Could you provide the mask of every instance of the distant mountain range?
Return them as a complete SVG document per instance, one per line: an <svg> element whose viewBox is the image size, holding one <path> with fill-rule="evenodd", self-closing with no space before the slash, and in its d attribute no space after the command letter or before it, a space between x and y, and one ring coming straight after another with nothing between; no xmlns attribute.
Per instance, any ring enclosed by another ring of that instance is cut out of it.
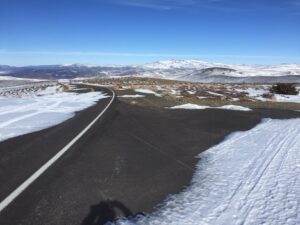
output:
<svg viewBox="0 0 300 225"><path fill-rule="evenodd" d="M22 78L49 79L62 79L85 78L96 77L101 78L130 76L145 77L159 78L179 80L201 82L227 82L231 83L235 82L239 83L243 82L260 83L268 83L287 82L300 83L300 64L290 64L270 65L266 66L262 65L233 65L218 63L212 63L195 60L168 60L166 61L162 61L140 65L123 66L111 65L85 65L81 64L61 65L26 66L22 67L4 66L0 66L0 75L11 76Z"/></svg>

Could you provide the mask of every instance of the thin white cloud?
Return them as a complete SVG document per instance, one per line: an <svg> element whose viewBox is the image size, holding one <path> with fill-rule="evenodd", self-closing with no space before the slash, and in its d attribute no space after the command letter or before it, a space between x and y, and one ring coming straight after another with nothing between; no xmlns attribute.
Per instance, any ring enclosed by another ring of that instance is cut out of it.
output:
<svg viewBox="0 0 300 225"><path fill-rule="evenodd" d="M290 0L279 2L273 2L270 0L269 7L264 0L255 4L248 4L247 1L241 2L243 1L225 0L106 0L107 2L120 5L127 6L145 8L153 9L158 10L169 10L181 8L195 7L214 10L232 13L233 12L241 12L262 10L265 11L279 11L286 10L293 11L297 15L300 11L300 0Z"/></svg>
<svg viewBox="0 0 300 225"><path fill-rule="evenodd" d="M153 57L170 58L233 58L256 59L267 59L265 58L274 59L295 59L300 60L300 57L275 56L267 55L237 55L215 54L182 54L160 53L141 53L119 52L94 52L72 51L68 51L70 52L64 51L10 51L0 50L0 55L5 56L13 55L18 56L25 56L23 55L30 56L38 55L45 56L102 56L125 57L140 57L149 58Z"/></svg>
<svg viewBox="0 0 300 225"><path fill-rule="evenodd" d="M199 0L201 1L193 0L113 0L112 2L116 4L129 6L138 7L149 8L161 10L168 10L184 6L188 6L195 5L200 2L206 1L208 0Z"/></svg>

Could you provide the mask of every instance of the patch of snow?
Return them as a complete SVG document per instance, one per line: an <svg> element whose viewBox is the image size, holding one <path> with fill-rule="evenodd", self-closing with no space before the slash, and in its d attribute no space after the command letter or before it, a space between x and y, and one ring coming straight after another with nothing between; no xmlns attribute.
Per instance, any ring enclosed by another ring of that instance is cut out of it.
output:
<svg viewBox="0 0 300 225"><path fill-rule="evenodd" d="M199 99L206 99L210 97L198 96L196 97Z"/></svg>
<svg viewBox="0 0 300 225"><path fill-rule="evenodd" d="M170 92L172 95L175 95L179 92L175 89L171 89Z"/></svg>
<svg viewBox="0 0 300 225"><path fill-rule="evenodd" d="M234 105L226 105L219 107L215 107L199 105L195 104L188 103L186 104L170 107L170 109L187 109L191 110L208 109L222 109L227 110L244 111L251 111L251 109L246 107Z"/></svg>
<svg viewBox="0 0 300 225"><path fill-rule="evenodd" d="M269 94L270 94L270 91L266 88L248 88L244 89L236 89L234 90L240 93L244 92L247 93L247 96L256 100L263 101L269 101L270 99L262 97L264 96L262 95Z"/></svg>
<svg viewBox="0 0 300 225"><path fill-rule="evenodd" d="M197 94L196 93L196 91L186 91L191 95Z"/></svg>
<svg viewBox="0 0 300 225"><path fill-rule="evenodd" d="M119 99L119 97L124 98L137 98L146 97L144 95L140 95L136 94L137 95L126 95L118 96Z"/></svg>
<svg viewBox="0 0 300 225"><path fill-rule="evenodd" d="M219 96L223 96L225 95L214 92L208 91L206 92L212 95Z"/></svg>
<svg viewBox="0 0 300 225"><path fill-rule="evenodd" d="M161 95L149 89L136 89L133 91L140 93L148 94L152 94L158 97L161 97Z"/></svg>
<svg viewBox="0 0 300 225"><path fill-rule="evenodd" d="M266 87L264 88L255 88L239 89L235 89L235 91L240 92L246 92L248 96L257 100L264 101L270 101L270 99L269 99L262 97L265 94L270 94L270 91ZM275 98L273 99L272 100L278 102L285 102L300 103L300 94L296 95L288 95L274 94Z"/></svg>
<svg viewBox="0 0 300 225"><path fill-rule="evenodd" d="M246 89L236 89L236 91L241 92L246 92L249 97L260 97L265 94L268 94L269 92L269 90L267 90L260 88L248 88Z"/></svg>
<svg viewBox="0 0 300 225"><path fill-rule="evenodd" d="M252 111L251 109L246 107L234 105L223 105L225 106L217 107L213 107L216 108L229 110L244 111Z"/></svg>
<svg viewBox="0 0 300 225"><path fill-rule="evenodd" d="M46 88L44 90L40 90L35 94L40 96L45 95L52 95L62 91L60 87L55 85L56 86L50 86Z"/></svg>
<svg viewBox="0 0 300 225"><path fill-rule="evenodd" d="M92 92L80 94L72 93L58 93L55 87L50 87L43 91L39 92L39 96L26 96L21 98L11 97L0 97L0 141L10 138L40 130L56 125L74 116L75 112L82 110L95 104L99 100L107 97L106 95L100 92Z"/></svg>
<svg viewBox="0 0 300 225"><path fill-rule="evenodd" d="M276 101L279 102L287 102L296 103L300 103L300 94L296 95L283 95L275 94Z"/></svg>
<svg viewBox="0 0 300 225"><path fill-rule="evenodd" d="M188 103L186 104L175 106L169 108L174 109L191 109L189 110L193 109L191 110L198 109L206 109L211 107L207 106L203 106L195 104Z"/></svg>
<svg viewBox="0 0 300 225"><path fill-rule="evenodd" d="M235 133L229 136L221 143L200 154L198 164L190 186L181 193L168 197L163 204L154 213L144 216L139 216L135 218L119 220L115 224L122 225L182 225L214 224L223 225L230 224L234 225L243 224L247 225L258 224L279 224L294 225L299 224L300 218L300 187L300 150L300 119L280 120L267 119L249 131Z"/></svg>

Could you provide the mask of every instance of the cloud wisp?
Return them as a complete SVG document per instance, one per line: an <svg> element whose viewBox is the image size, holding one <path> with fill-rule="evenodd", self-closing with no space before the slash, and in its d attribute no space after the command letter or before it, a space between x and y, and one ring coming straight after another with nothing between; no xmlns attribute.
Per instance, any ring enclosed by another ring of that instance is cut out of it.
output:
<svg viewBox="0 0 300 225"><path fill-rule="evenodd" d="M117 4L119 5L135 7L146 8L157 10L170 10L186 8L202 8L221 11L236 12L249 10L250 9L246 7L242 7L238 4L231 0L112 0L111 3Z"/></svg>
<svg viewBox="0 0 300 225"><path fill-rule="evenodd" d="M45 56L101 56L124 57L141 57L148 58L146 57L153 58L157 57L166 58L233 58L256 59L264 59L268 58L277 59L296 59L294 57L281 56L261 55L237 55L215 54L182 54L160 53L141 53L119 52L94 52L72 51L68 51L70 52L64 51L10 51L0 50L0 56L7 56L11 55L18 56L32 56L36 55ZM300 58L296 58L297 59L300 60Z"/></svg>
<svg viewBox="0 0 300 225"><path fill-rule="evenodd" d="M170 10L176 8L190 6L198 4L198 3L202 1L192 0L113 0L112 2L116 4L128 6L137 7L148 8L160 10ZM208 0L203 0L206 1Z"/></svg>
<svg viewBox="0 0 300 225"><path fill-rule="evenodd" d="M272 0L261 1L257 0L255 3L255 0L250 2L244 0L240 1L228 0L111 0L110 3L126 6L154 9L155 10L170 10L184 8L192 8L190 7L199 8L204 8L210 10L233 12L258 11L256 10L270 11L277 10L275 11L288 10L293 11L300 14L300 0L291 0L283 1L285 0L275 2Z"/></svg>

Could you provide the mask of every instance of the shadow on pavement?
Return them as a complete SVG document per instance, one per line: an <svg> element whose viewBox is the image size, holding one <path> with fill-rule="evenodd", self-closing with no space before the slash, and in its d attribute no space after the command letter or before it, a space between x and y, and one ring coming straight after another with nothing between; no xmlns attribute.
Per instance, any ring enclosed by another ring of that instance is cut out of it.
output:
<svg viewBox="0 0 300 225"><path fill-rule="evenodd" d="M107 201L101 202L99 204L91 206L89 214L86 217L82 222L81 225L102 225L108 222L112 222L119 217L128 217L133 215L131 211L124 205L120 202L115 200L111 201Z"/></svg>

